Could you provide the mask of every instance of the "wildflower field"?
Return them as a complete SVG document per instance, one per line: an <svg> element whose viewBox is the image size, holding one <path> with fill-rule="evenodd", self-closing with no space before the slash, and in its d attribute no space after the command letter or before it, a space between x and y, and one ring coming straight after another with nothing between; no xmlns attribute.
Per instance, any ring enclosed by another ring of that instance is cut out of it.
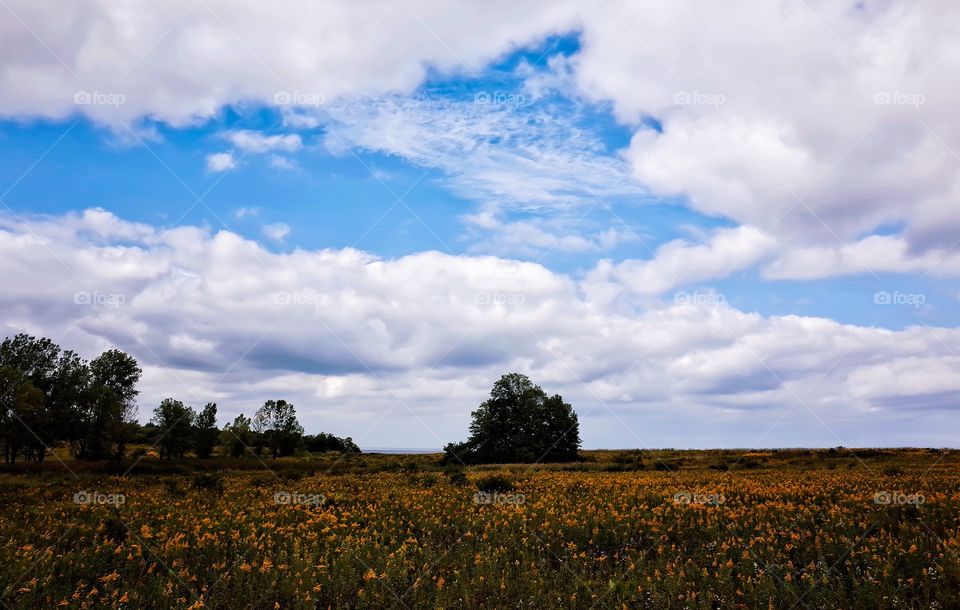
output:
<svg viewBox="0 0 960 610"><path fill-rule="evenodd" d="M439 456L355 456L260 463L254 460L207 464L142 464L125 476L106 474L78 464L46 464L43 470L0 474L0 603L8 608L955 608L960 597L960 451L841 451L584 452L585 461L567 465L454 468L439 465Z"/></svg>

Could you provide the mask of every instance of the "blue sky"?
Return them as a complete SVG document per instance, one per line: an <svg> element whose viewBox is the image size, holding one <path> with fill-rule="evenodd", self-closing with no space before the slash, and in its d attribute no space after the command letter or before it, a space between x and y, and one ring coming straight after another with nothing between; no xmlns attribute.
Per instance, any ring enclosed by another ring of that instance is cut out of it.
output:
<svg viewBox="0 0 960 610"><path fill-rule="evenodd" d="M778 444L816 444L847 435L863 444L950 444L939 422L950 421L960 387L944 378L960 369L956 180L960 139L949 122L953 90L929 81L953 64L911 39L903 53L926 71L869 48L870 37L891 25L878 14L821 14L869 57L839 61L831 33L804 14L744 13L735 32L716 32L709 17L682 5L649 20L628 6L597 16L560 3L553 12L495 10L481 16L407 5L381 41L377 21L299 25L262 24L243 8L218 23L194 13L138 17L151 45L100 27L110 15L70 13L71 31L33 21L26 5L12 8L26 25L5 68L26 77L0 101L0 177L10 284L47 269L50 289L18 288L3 301L8 333L27 330L91 351L118 344L147 363L143 407L181 386L198 396L211 391L235 413L287 386L305 421L341 432L364 428L368 446L436 446L457 432L498 372L519 369L594 407L584 439L595 446L638 443L632 424L659 431L652 445L706 445L714 428L728 432L717 444L746 446L763 430ZM64 308L78 294L122 294L122 307ZM785 52L765 31L806 39L807 56ZM210 46L192 47L193 26L209 28ZM777 418L805 401L811 401L806 419ZM352 47L313 34L348 31ZM408 442L394 441L390 426L409 426ZM276 41L284 32L300 45L295 55ZM693 417L703 429L676 432ZM78 93L93 94L93 103L76 103Z"/></svg>
<svg viewBox="0 0 960 610"><path fill-rule="evenodd" d="M440 169L418 165L403 157L360 147L330 152L325 145L325 125L292 131L285 127L282 112L268 106L225 106L217 116L193 128L173 129L161 123L150 126L157 134L143 136L101 127L80 114L61 120L7 120L0 123L4 148L0 179L15 186L3 199L16 214L59 214L100 206L128 220L160 226L196 225L235 232L277 251L354 247L388 258L429 250L463 255L483 245L485 235L471 235L462 219L485 202L459 193L447 183L449 176ZM870 274L813 281L765 281L752 269L709 283L737 308L767 315L797 314L829 317L847 323L899 329L911 324L954 325L960 323L955 283L902 275ZM579 193L580 202L591 209L565 214L559 230L575 236L589 227L623 231L623 243L597 250L568 252L545 248L529 253L506 252L563 273L583 274L600 260L650 259L663 243L736 223L690 209L684 197L643 193L627 196L606 196ZM577 52L577 36L571 35L512 52L479 74L451 77L435 74L407 97L465 102L484 95L517 96L509 112L533 117L533 107L570 118L601 147L593 156L616 160L629 145L631 129L616 122L609 103L584 103L554 93L534 102L517 72L549 70L549 60ZM246 154L231 172L210 172L204 157L225 150L224 132L246 130L272 135L297 133L304 143L298 151L282 154L295 168L273 167L270 154ZM925 307L873 307L873 296L879 289L926 295ZM263 226L283 222L291 231L283 240L264 239ZM552 209L545 212L518 210L509 215L516 220L544 220L557 213ZM698 289L694 282L679 288ZM403 205L393 205L402 194ZM655 126L656 116L645 122Z"/></svg>

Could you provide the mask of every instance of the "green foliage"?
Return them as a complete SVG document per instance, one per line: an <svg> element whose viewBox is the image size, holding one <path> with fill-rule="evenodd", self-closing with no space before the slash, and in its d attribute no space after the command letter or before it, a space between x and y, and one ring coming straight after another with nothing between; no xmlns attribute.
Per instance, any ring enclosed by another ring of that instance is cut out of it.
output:
<svg viewBox="0 0 960 610"><path fill-rule="evenodd" d="M224 430L220 435L221 442L224 446L227 455L235 458L243 456L252 442L251 420L241 413L236 417L232 423L225 426Z"/></svg>
<svg viewBox="0 0 960 610"><path fill-rule="evenodd" d="M284 400L267 400L254 416L253 425L254 430L258 432L261 438L258 444L258 452L264 445L269 449L273 458L292 455L299 447L303 437L303 429L297 419L294 405Z"/></svg>
<svg viewBox="0 0 960 610"><path fill-rule="evenodd" d="M155 443L159 449L161 459L177 457L182 458L185 453L192 445L193 422L196 416L195 412L178 400L168 398L163 400L159 406L155 408L152 421L160 431L160 436Z"/></svg>
<svg viewBox="0 0 960 610"><path fill-rule="evenodd" d="M351 437L341 438L331 434L322 432L314 435L307 435L303 437L304 448L309 452L320 453L330 451L335 451L345 453L361 453L360 449L353 441Z"/></svg>
<svg viewBox="0 0 960 610"><path fill-rule="evenodd" d="M216 421L217 405L214 403L207 403L201 412L196 416L194 424L194 450L197 456L201 458L207 458L211 456L216 445L220 431L217 426Z"/></svg>
<svg viewBox="0 0 960 610"><path fill-rule="evenodd" d="M577 460L580 441L578 419L570 404L564 402L560 395L549 396L525 375L513 373L501 377L494 385L489 399L472 412L473 421L470 427L470 438L464 443L450 443L445 449L448 462L469 464L490 463L564 462Z"/></svg>
<svg viewBox="0 0 960 610"><path fill-rule="evenodd" d="M1 366L0 371L0 439L3 443L4 461L11 464L15 463L17 456L23 453L29 459L34 459L39 462L46 450L41 440L30 435L30 429L49 430L45 415L43 394L19 371L9 366Z"/></svg>
<svg viewBox="0 0 960 610"><path fill-rule="evenodd" d="M31 408L18 416L10 406L5 406L6 412L0 420L0 438L4 439L5 460L12 464L21 453L28 461L42 462L49 448L59 442L69 443L76 458L122 458L131 430L137 392L136 387L141 371L134 358L118 350L109 350L89 363L70 350L65 351L49 339L19 334L0 341L0 366L9 369L4 376L2 391L11 397L19 396L20 388L32 388L39 393L39 400L29 399ZM19 397L21 408L25 408L24 396Z"/></svg>

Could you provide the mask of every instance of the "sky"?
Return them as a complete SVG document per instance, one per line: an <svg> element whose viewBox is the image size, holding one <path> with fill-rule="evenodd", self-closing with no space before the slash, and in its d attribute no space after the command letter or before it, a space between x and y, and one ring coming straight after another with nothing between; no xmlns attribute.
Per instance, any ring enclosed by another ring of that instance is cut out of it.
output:
<svg viewBox="0 0 960 610"><path fill-rule="evenodd" d="M89 358L112 346L134 354L144 369L138 408L141 421L168 395L195 406L216 401L221 425L273 398L293 401L305 429L353 437L361 447L435 447L466 438L470 415L502 373L519 371L575 406L585 447L960 446L960 126L954 118L960 97L960 6L947 1L579 2L294 1L280 6L223 0L99 1L6 0L0 3L0 305L4 333L44 335Z"/></svg>

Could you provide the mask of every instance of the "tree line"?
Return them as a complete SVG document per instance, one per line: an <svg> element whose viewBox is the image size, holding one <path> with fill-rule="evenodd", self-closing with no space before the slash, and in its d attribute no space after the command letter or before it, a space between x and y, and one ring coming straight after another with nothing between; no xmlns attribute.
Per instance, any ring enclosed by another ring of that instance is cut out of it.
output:
<svg viewBox="0 0 960 610"><path fill-rule="evenodd" d="M157 447L161 459L182 458L190 451L200 458L211 457L219 445L224 455L238 457L250 454L283 457L303 451L319 452L328 451L360 452L352 440L324 433L307 436L297 420L294 406L284 400L267 400L250 419L241 414L221 430L217 425L217 404L209 403L198 412L173 397L165 399L154 409L152 419L145 425L138 424L136 399L142 370L133 356L111 348L89 362L71 350L65 350L49 339L19 334L0 341L0 446L5 464L15 464L18 458L42 464L50 447L68 447L73 458L94 460L122 460L132 444Z"/></svg>
<svg viewBox="0 0 960 610"><path fill-rule="evenodd" d="M154 410L152 420L143 428L145 441L156 438L151 444L157 447L160 459L182 458L190 450L199 458L209 458L217 446L222 447L223 455L231 457L254 456L285 457L304 452L320 452L333 451L359 453L360 449L350 437L342 438L324 432L307 436L297 419L294 405L284 400L267 400L255 413L252 419L242 413L221 430L216 423L217 403L207 403L202 410L196 411L178 400L166 398Z"/></svg>

